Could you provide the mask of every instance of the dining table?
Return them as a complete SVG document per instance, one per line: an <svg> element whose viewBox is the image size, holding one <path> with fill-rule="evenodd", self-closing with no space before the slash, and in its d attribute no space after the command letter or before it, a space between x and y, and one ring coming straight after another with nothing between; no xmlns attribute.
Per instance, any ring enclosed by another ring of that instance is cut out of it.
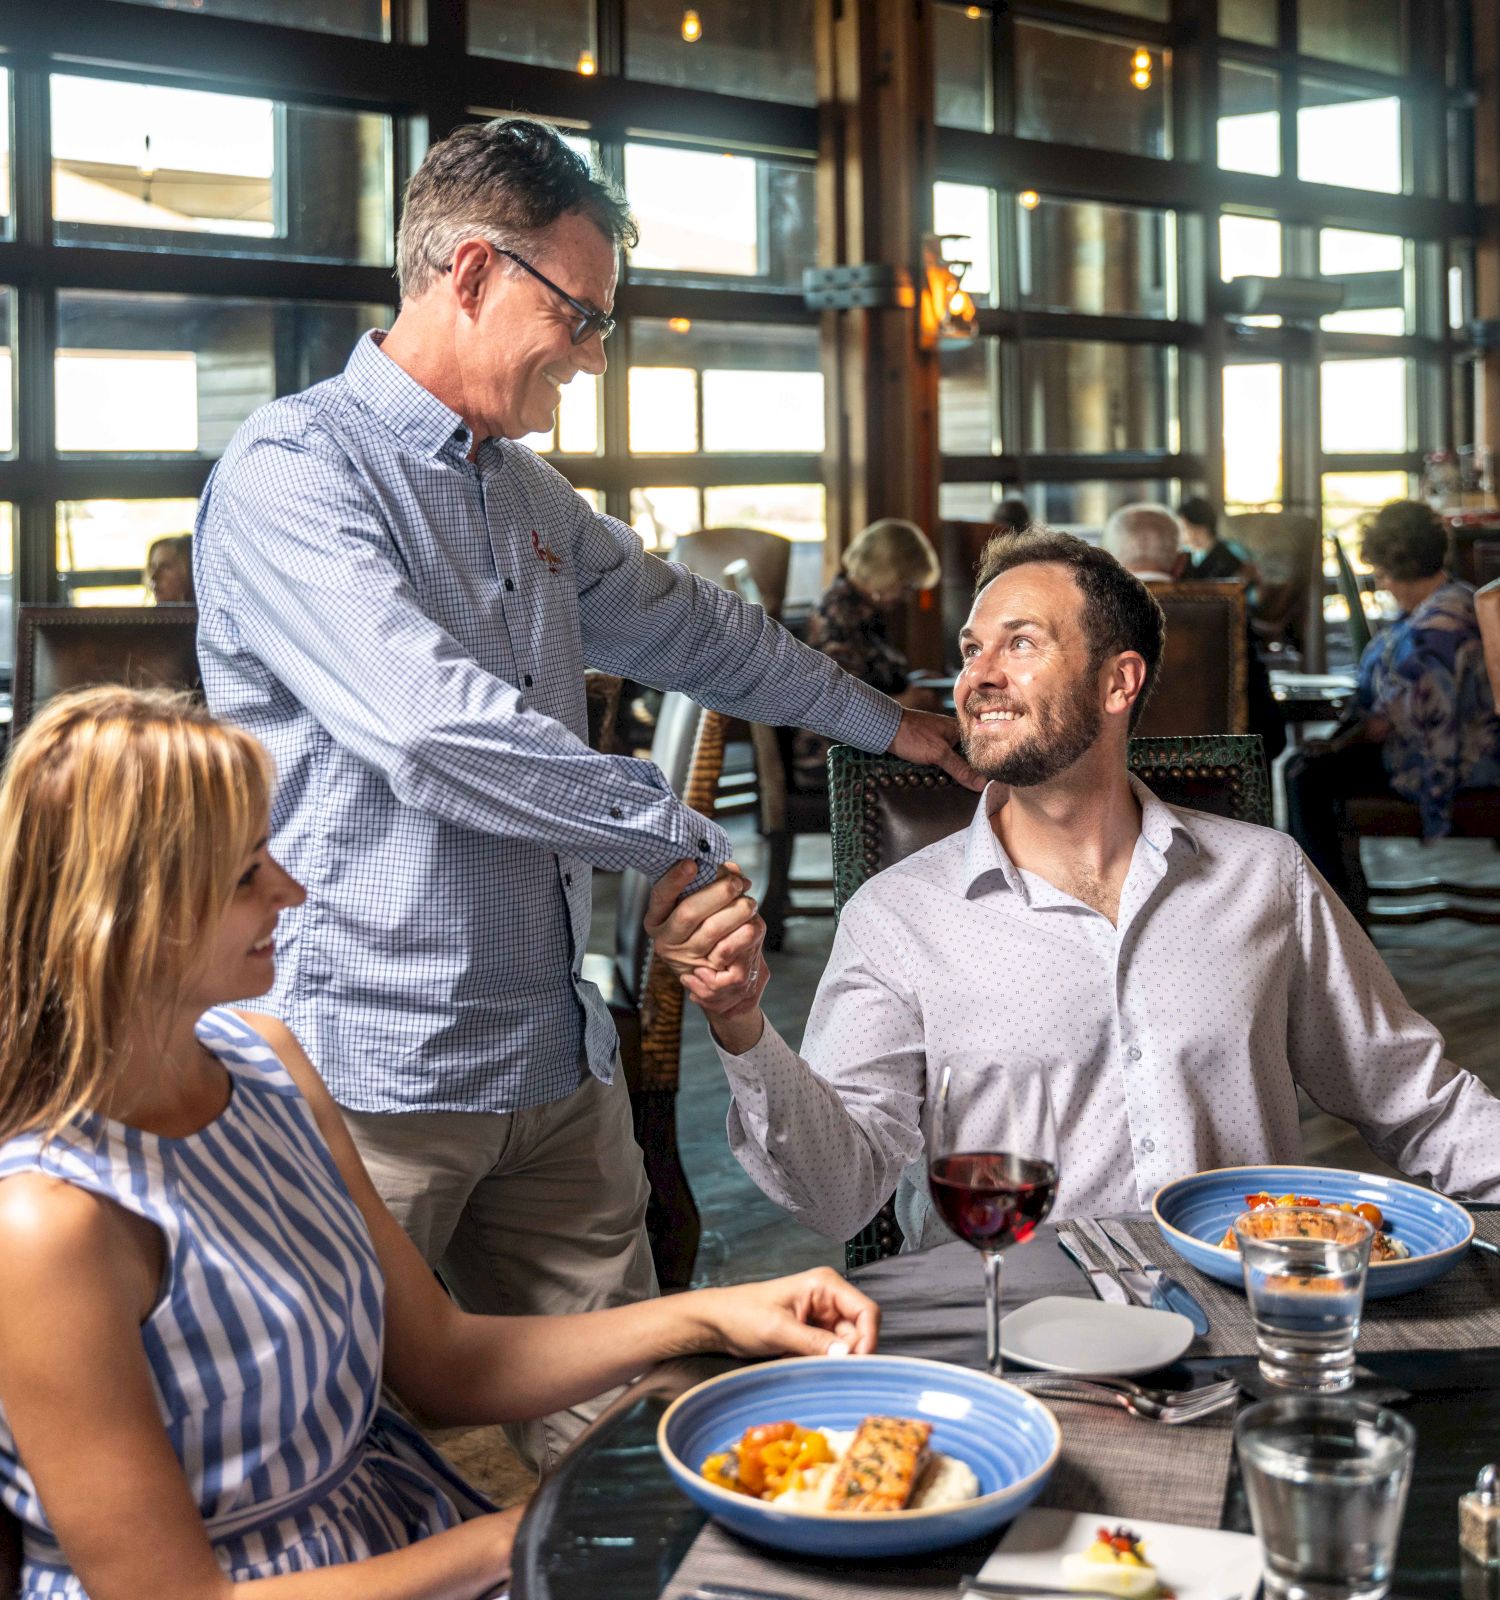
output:
<svg viewBox="0 0 1500 1600"><path fill-rule="evenodd" d="M673 1484L657 1446L657 1425L671 1402L698 1383L742 1364L725 1355L704 1355L663 1362L625 1389L579 1438L533 1496L517 1533L511 1593L514 1600L680 1600L703 1578L729 1574L749 1592L794 1597L957 1596L962 1575L978 1572L1003 1530L977 1542L903 1561L829 1563L757 1550L720 1531ZM1392 1591L1395 1600L1500 1600L1500 1569L1481 1567L1461 1554L1457 1503L1485 1464L1500 1458L1500 1254L1471 1249L1442 1280L1405 1296L1366 1303L1354 1397L1395 1407L1417 1430L1415 1462ZM1109 1409L1050 1398L1063 1430L1063 1456L1038 1504L1138 1517L1157 1516L1164 1492L1177 1520L1249 1533L1250 1518L1227 1427L1232 1412L1174 1428ZM872 1263L850 1275L882 1308L880 1351L983 1368L984 1302L980 1259L966 1244L954 1242ZM1196 1293L1210 1316L1210 1333L1146 1381L1165 1387L1189 1387L1229 1375L1244 1385L1243 1405L1262 1392L1244 1296L1197 1273L1155 1237L1148 1217L1115 1218L1152 1257ZM1047 1225L1005 1255L1004 1301L1007 1312L1047 1294L1092 1299L1087 1279L1058 1247L1054 1229ZM1500 1208L1475 1207L1477 1234L1500 1245ZM1025 1386L1028 1377L1018 1368L1006 1374Z"/></svg>

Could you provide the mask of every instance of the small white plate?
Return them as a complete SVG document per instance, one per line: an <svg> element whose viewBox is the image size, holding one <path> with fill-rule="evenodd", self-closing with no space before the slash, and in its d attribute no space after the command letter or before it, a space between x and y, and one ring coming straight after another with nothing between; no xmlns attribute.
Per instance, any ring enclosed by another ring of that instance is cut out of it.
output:
<svg viewBox="0 0 1500 1600"><path fill-rule="evenodd" d="M1002 1358L1042 1370L1072 1374L1137 1374L1151 1371L1177 1359L1188 1347L1195 1334L1190 1320L1176 1313L1062 1296L1045 1296L1003 1316L999 1341Z"/></svg>
<svg viewBox="0 0 1500 1600"><path fill-rule="evenodd" d="M1062 1510L1033 1508L1019 1516L979 1574L982 1579L1008 1583L1034 1583L1055 1588L1064 1585L1060 1562L1064 1555L1081 1552L1090 1547L1101 1524L1113 1528L1122 1522L1145 1543L1147 1557L1158 1570L1160 1583L1180 1600L1251 1600L1263 1573L1259 1544L1253 1536L1179 1525L1120 1518L1107 1513L1078 1514Z"/></svg>

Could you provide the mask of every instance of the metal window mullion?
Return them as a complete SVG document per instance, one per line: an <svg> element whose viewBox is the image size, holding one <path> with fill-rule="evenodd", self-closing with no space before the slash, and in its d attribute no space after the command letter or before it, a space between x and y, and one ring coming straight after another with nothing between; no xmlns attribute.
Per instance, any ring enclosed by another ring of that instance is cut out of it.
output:
<svg viewBox="0 0 1500 1600"><path fill-rule="evenodd" d="M594 24L596 57L599 73L604 76L622 79L626 73L627 37L626 0L594 0L595 19Z"/></svg>
<svg viewBox="0 0 1500 1600"><path fill-rule="evenodd" d="M55 395L56 295L46 277L17 287L15 345L17 459L30 483L17 500L13 579L15 598L21 603L51 600L56 593L55 508L46 472L55 457ZM12 96L14 123L14 232L17 243L48 256L53 252L50 117L50 87L46 61L34 58L13 61Z"/></svg>

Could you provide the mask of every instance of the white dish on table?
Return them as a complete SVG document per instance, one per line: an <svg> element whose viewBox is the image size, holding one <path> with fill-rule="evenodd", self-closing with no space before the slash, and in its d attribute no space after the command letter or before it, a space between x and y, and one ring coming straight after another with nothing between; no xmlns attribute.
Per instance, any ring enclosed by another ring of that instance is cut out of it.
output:
<svg viewBox="0 0 1500 1600"><path fill-rule="evenodd" d="M980 1572L981 1579L1008 1584L1034 1583L1056 1589L1063 1586L1062 1556L1087 1551L1101 1525L1112 1529L1122 1524L1145 1543L1146 1555L1158 1572L1160 1583L1180 1600L1251 1600L1263 1573L1259 1542L1251 1535L1119 1517L1106 1513L1078 1513L1048 1508L1030 1508L1017 1518Z"/></svg>
<svg viewBox="0 0 1500 1600"><path fill-rule="evenodd" d="M1185 1352L1195 1335L1191 1321L1177 1313L1063 1296L1046 1296L1015 1309L1002 1318L1000 1332L1001 1358L1041 1370L1074 1375L1090 1374L1129 1375L1147 1373L1172 1362Z"/></svg>

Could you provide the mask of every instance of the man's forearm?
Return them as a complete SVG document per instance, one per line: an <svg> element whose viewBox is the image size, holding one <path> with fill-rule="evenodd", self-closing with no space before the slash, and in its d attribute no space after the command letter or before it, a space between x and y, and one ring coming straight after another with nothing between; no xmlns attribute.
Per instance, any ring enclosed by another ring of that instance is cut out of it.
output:
<svg viewBox="0 0 1500 1600"><path fill-rule="evenodd" d="M711 1015L709 1020L714 1038L722 1049L732 1056L743 1056L760 1042L766 1025L764 1014L758 1005L739 1015Z"/></svg>

